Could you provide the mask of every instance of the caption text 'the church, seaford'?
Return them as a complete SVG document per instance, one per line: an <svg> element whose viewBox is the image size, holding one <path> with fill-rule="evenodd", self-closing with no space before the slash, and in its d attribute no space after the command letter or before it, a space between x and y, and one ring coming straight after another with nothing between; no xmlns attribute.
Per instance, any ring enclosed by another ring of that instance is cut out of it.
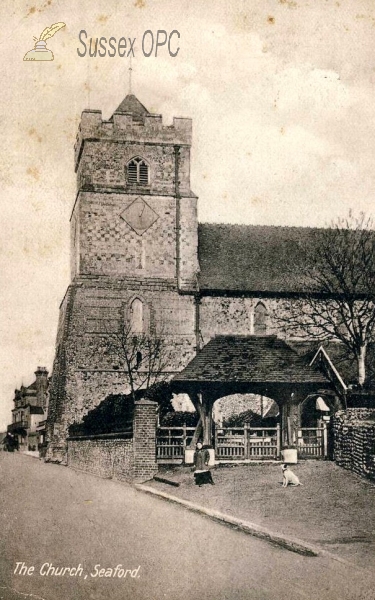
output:
<svg viewBox="0 0 375 600"><path fill-rule="evenodd" d="M48 562L43 563L37 572L35 566L28 566L23 560L16 563L14 571L14 575L27 576L31 576L38 574L43 577L82 577L86 580L89 575L92 578L118 578L122 579L129 578L140 578L139 574L140 566L134 569L127 569L121 564L119 564L114 567L103 567L99 564L95 565L88 574L80 563L77 567L70 567L56 566Z"/></svg>

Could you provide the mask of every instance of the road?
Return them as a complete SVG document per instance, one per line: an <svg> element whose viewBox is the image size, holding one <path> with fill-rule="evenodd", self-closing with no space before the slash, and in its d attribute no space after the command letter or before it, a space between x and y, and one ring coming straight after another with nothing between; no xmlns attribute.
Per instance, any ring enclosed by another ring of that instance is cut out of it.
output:
<svg viewBox="0 0 375 600"><path fill-rule="evenodd" d="M182 508L148 496L123 483L101 479L57 465L47 464L28 456L0 452L1 497L0 502L1 535L0 548L0 600L38 599L49 600L203 600L258 600L331 599L368 600L375 598L374 583L368 574L328 557L304 557L276 547L216 523ZM29 574L14 573L17 564L29 570ZM65 568L65 575L52 575L52 568ZM124 577L113 576L117 565L117 572L132 571ZM105 569L102 576L98 575L99 569Z"/></svg>

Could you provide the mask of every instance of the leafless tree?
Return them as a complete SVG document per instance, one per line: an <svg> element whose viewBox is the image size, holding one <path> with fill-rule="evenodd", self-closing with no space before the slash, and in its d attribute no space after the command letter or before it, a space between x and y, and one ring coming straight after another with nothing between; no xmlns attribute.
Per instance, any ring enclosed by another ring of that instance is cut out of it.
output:
<svg viewBox="0 0 375 600"><path fill-rule="evenodd" d="M302 280L306 293L297 299L290 299L280 304L275 315L276 320L287 332L289 336L296 336L323 341L335 340L342 343L357 362L358 372L358 384L362 386L366 378L366 353L369 343L375 339L375 234L373 220L362 213L357 217L350 212L348 217L333 222L329 228L319 230L316 234L314 241L303 253L303 266Z"/></svg>
<svg viewBox="0 0 375 600"><path fill-rule="evenodd" d="M108 349L113 357L114 356L124 365L128 380L132 397L135 402L136 398L136 391L142 389L147 389L157 382L165 381L166 377L166 370L170 361L170 353L166 338L164 337L162 327L159 332L154 331L150 332L135 332L130 322L122 325L119 331L108 333Z"/></svg>

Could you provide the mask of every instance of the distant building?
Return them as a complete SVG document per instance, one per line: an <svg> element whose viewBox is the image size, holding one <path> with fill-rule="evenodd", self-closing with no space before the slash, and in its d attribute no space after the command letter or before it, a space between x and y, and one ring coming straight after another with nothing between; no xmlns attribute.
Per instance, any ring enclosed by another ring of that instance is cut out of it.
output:
<svg viewBox="0 0 375 600"><path fill-rule="evenodd" d="M0 432L0 451L4 449L3 448L4 439L6 436L6 432Z"/></svg>
<svg viewBox="0 0 375 600"><path fill-rule="evenodd" d="M22 385L20 389L16 389L13 401L14 405L12 412L12 423L8 426L7 430L18 438L19 450L37 450L39 444L44 443L45 429L45 425L48 407L48 388L49 384L48 375L48 370L44 367L38 367L35 373L36 379L30 386L26 387Z"/></svg>

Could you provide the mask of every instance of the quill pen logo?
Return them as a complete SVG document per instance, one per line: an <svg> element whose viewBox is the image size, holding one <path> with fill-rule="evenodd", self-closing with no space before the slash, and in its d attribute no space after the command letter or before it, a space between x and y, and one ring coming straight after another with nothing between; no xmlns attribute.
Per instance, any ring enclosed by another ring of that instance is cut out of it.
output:
<svg viewBox="0 0 375 600"><path fill-rule="evenodd" d="M38 40L34 35L35 45L33 50L28 51L25 55L23 59L25 61L50 61L54 60L54 56L51 50L47 49L46 45L46 41L57 33L61 29L67 25L63 22L59 22L45 28L42 33Z"/></svg>

